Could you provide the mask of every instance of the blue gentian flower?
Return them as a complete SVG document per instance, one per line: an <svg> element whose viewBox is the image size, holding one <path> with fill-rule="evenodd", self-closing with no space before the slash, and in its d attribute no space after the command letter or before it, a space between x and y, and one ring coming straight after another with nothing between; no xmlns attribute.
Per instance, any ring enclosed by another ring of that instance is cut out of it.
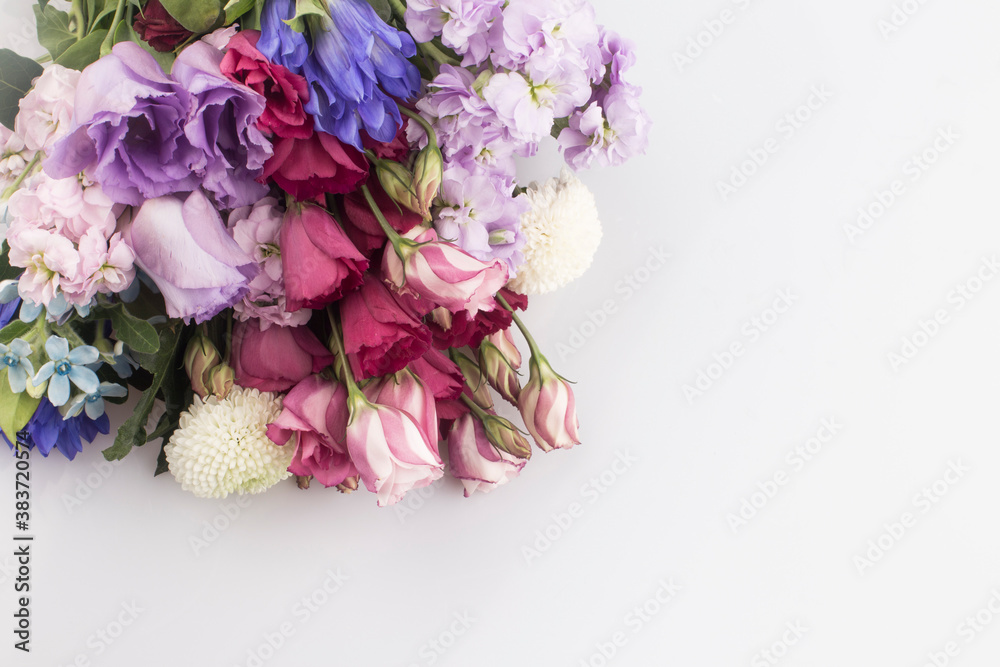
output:
<svg viewBox="0 0 1000 667"><path fill-rule="evenodd" d="M84 414L65 420L59 410L48 399L43 398L34 415L25 428L16 436L16 440L30 448L36 447L41 454L47 457L53 448L57 449L70 460L74 459L77 453L82 452L82 441L92 442L98 434L108 434L110 430L110 420L106 414L94 421ZM14 444L6 434L0 431L0 436L13 450Z"/></svg>
<svg viewBox="0 0 1000 667"><path fill-rule="evenodd" d="M6 326L16 317L21 303L18 293L17 281L13 280L0 282L0 329Z"/></svg>
<svg viewBox="0 0 1000 667"><path fill-rule="evenodd" d="M324 9L325 15L309 13L299 20L305 31L298 32L285 22L296 17L296 0L269 0L261 16L261 36L257 47L268 59L306 78L310 85L310 97L304 108L314 117L316 127L361 150L361 129L378 142L389 142L394 138L402 122L398 107L391 97L407 99L417 95L420 87L419 71L406 59L416 54L416 46L411 36L385 24L366 0L312 0Z"/></svg>
<svg viewBox="0 0 1000 667"><path fill-rule="evenodd" d="M124 386L105 382L100 384L97 390L88 394L79 394L69 405L64 418L69 419L78 415L85 410L88 417L94 421L105 413L105 396L121 398L127 396L128 391Z"/></svg>
<svg viewBox="0 0 1000 667"><path fill-rule="evenodd" d="M34 375L33 366L29 358L32 353L31 345L26 341L20 338L16 338L8 345L0 343L0 364L7 369L8 380L11 391L15 393L21 393L25 391L28 378Z"/></svg>
<svg viewBox="0 0 1000 667"><path fill-rule="evenodd" d="M39 369L31 383L39 387L43 381L49 380L48 397L54 406L63 406L70 399L70 381L86 394L92 393L98 389L100 383L97 374L85 365L95 363L100 357L99 351L94 346L80 346L70 351L67 340L54 335L49 337L45 344L45 349L50 360Z"/></svg>

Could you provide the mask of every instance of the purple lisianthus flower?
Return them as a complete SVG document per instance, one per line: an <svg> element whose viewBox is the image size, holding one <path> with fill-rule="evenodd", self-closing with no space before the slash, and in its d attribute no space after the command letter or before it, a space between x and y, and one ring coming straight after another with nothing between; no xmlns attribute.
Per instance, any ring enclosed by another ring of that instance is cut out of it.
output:
<svg viewBox="0 0 1000 667"><path fill-rule="evenodd" d="M313 0L326 8L327 16L308 14L300 19L306 28L299 33L285 22L296 17L296 0L270 0L265 6L261 19L261 36L257 47L269 60L305 77L312 93L304 108L314 117L316 128L362 150L360 130L364 129L375 141L388 142L393 139L402 123L398 108L392 97L407 99L416 95L420 86L419 71L406 59L416 54L416 45L409 35L384 23L365 0Z"/></svg>
<svg viewBox="0 0 1000 667"><path fill-rule="evenodd" d="M529 205L524 197L513 197L513 180L505 174L488 171L473 161L462 164L451 164L445 169L440 198L442 204L435 215L435 228L440 238L450 240L472 256L483 261L498 259L506 262L511 276L515 275L517 267L524 261L521 251L526 241L520 231L520 215L526 211Z"/></svg>
<svg viewBox="0 0 1000 667"><path fill-rule="evenodd" d="M82 441L92 442L98 434L108 434L110 430L110 421L106 413L95 420L84 414L65 419L58 409L44 397L31 419L23 430L13 438L28 448L36 447L43 456L47 457L54 447L71 461L78 453L82 451ZM10 448L14 447L11 437L0 431L0 435Z"/></svg>
<svg viewBox="0 0 1000 667"><path fill-rule="evenodd" d="M190 93L193 103L192 112L184 127L187 140L201 152L191 168L202 177L201 186L215 195L216 201L225 209L250 205L267 195L268 188L254 180L262 173L264 163L272 154L272 145L257 128L256 123L265 108L265 98L247 87L229 80L222 75L220 66L224 56L223 52L199 40L182 51L173 65L172 76L178 84Z"/></svg>
<svg viewBox="0 0 1000 667"><path fill-rule="evenodd" d="M583 110L575 113L568 118L569 125L560 132L558 140L566 162L575 170L590 168L595 164L599 166L619 166L635 155L643 154L648 146L649 117L639 102L640 88L623 83L614 86L605 94L598 95L596 101Z"/></svg>
<svg viewBox="0 0 1000 667"><path fill-rule="evenodd" d="M205 322L243 298L249 289L250 280L257 276L259 269L253 258L246 254L228 233L218 212L204 193L197 189L184 199L174 196L163 197L146 201L121 235L135 255L135 263L155 284L163 296L168 317Z"/></svg>
<svg viewBox="0 0 1000 667"><path fill-rule="evenodd" d="M122 42L115 46L112 53L87 67L81 76L77 88L73 130L55 145L52 153L44 162L45 171L54 178L67 178L86 170L88 177L100 183L104 191L116 202L138 206L144 199L196 189L201 179L190 167L201 159L201 151L190 143L183 130L192 106L190 94L165 75L153 57L134 42Z"/></svg>

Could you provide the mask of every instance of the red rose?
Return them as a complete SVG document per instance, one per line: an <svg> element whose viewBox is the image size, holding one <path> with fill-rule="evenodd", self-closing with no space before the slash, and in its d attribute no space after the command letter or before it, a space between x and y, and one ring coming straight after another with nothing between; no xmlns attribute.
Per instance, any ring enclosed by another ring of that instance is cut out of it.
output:
<svg viewBox="0 0 1000 667"><path fill-rule="evenodd" d="M283 138L308 139L313 133L313 122L303 107L309 98L308 85L305 78L292 72L280 65L269 62L256 47L261 32L254 30L245 30L237 33L229 41L226 54L220 65L221 73L231 80L246 85L266 99L266 108L257 123L260 130Z"/></svg>
<svg viewBox="0 0 1000 667"><path fill-rule="evenodd" d="M391 374L403 369L413 360L422 356L430 347L430 333L424 325L405 311L382 282L372 274L365 274L362 288L346 295L340 302L344 344L352 370L356 378L366 378Z"/></svg>
<svg viewBox="0 0 1000 667"><path fill-rule="evenodd" d="M481 311L471 318L466 310L453 313L441 307L432 312L427 324L433 337L433 344L437 349L457 348L468 346L476 348L486 336L510 327L513 315L505 308L499 306L492 311ZM515 310L526 310L528 297L503 288L499 292Z"/></svg>
<svg viewBox="0 0 1000 667"><path fill-rule="evenodd" d="M305 139L282 137L273 144L274 155L264 164L264 172L258 180L265 183L270 177L284 190L298 200L310 200L324 193L341 194L354 191L368 175L368 164L362 153L350 146L342 144L336 137L322 132L315 132Z"/></svg>
<svg viewBox="0 0 1000 667"><path fill-rule="evenodd" d="M134 31L154 49L159 52L166 52L173 51L177 45L193 35L166 11L159 0L149 0L145 6L136 17L133 24Z"/></svg>
<svg viewBox="0 0 1000 667"><path fill-rule="evenodd" d="M262 391L286 391L307 377L324 369L332 363L333 355L306 326L292 327L271 326L261 332L258 320L253 319L246 322L235 322L232 335L231 363L237 385Z"/></svg>
<svg viewBox="0 0 1000 667"><path fill-rule="evenodd" d="M289 208L283 219L279 242L286 295L286 311L294 312L304 307L315 309L339 299L346 293L360 286L363 280L362 274L368 267L368 262L349 240L340 226L326 210L314 204L304 203Z"/></svg>
<svg viewBox="0 0 1000 667"><path fill-rule="evenodd" d="M459 367L444 354L436 349L430 349L421 357L411 362L410 369L430 388L436 399L446 399L457 400L463 392L464 382L464 377Z"/></svg>

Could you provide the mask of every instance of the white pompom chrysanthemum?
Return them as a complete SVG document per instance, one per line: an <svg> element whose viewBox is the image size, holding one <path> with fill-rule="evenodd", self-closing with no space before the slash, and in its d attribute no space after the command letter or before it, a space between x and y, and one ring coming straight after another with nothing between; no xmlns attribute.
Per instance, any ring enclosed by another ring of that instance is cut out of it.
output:
<svg viewBox="0 0 1000 667"><path fill-rule="evenodd" d="M508 284L509 288L521 294L534 295L547 293L565 285L579 277L589 268L601 240L602 232L594 195L569 169L564 168L559 178L553 178L540 185L533 183L527 188L526 195L531 204L531 209L520 217L521 231L525 238L524 264L519 267L516 277Z"/></svg>
<svg viewBox="0 0 1000 667"><path fill-rule="evenodd" d="M277 419L282 407L281 396L236 386L224 400L211 395L206 401L196 396L191 407L181 415L179 425L165 448L169 470L184 489L204 498L223 498L231 493L248 494L260 493L292 474L288 470L295 448L275 445L266 435L266 426Z"/></svg>

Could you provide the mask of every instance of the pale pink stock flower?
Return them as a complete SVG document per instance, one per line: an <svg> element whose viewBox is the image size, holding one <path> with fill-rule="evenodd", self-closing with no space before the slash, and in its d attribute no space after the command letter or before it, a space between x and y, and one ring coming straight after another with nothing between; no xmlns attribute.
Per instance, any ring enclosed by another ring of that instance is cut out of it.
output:
<svg viewBox="0 0 1000 667"><path fill-rule="evenodd" d="M0 190L8 188L19 177L36 152L26 148L23 139L15 132L0 124Z"/></svg>
<svg viewBox="0 0 1000 667"><path fill-rule="evenodd" d="M52 231L28 226L12 226L6 239L10 247L8 258L11 265L25 269L19 281L19 292L21 297L37 304L47 304L54 299L61 290L76 290L81 284L79 275L80 263L79 254L70 240Z"/></svg>
<svg viewBox="0 0 1000 667"><path fill-rule="evenodd" d="M27 149L48 151L56 141L67 134L71 128L77 86L81 72L54 64L46 68L42 74L35 80L33 89L19 102L19 109L15 122L15 131L22 137Z"/></svg>
<svg viewBox="0 0 1000 667"><path fill-rule="evenodd" d="M116 233L109 240L95 229L91 229L80 241L78 248L81 262L80 267L80 274L84 281L83 286L87 302L99 293L110 294L123 291L131 284L135 277L134 261L135 257L130 247L122 241L120 234Z"/></svg>
<svg viewBox="0 0 1000 667"><path fill-rule="evenodd" d="M487 492L517 477L527 461L523 459L519 459L501 450L490 443L484 427L480 420L469 412L456 420L448 435L447 442L450 471L455 478L463 482L465 497L469 497L476 491Z"/></svg>

